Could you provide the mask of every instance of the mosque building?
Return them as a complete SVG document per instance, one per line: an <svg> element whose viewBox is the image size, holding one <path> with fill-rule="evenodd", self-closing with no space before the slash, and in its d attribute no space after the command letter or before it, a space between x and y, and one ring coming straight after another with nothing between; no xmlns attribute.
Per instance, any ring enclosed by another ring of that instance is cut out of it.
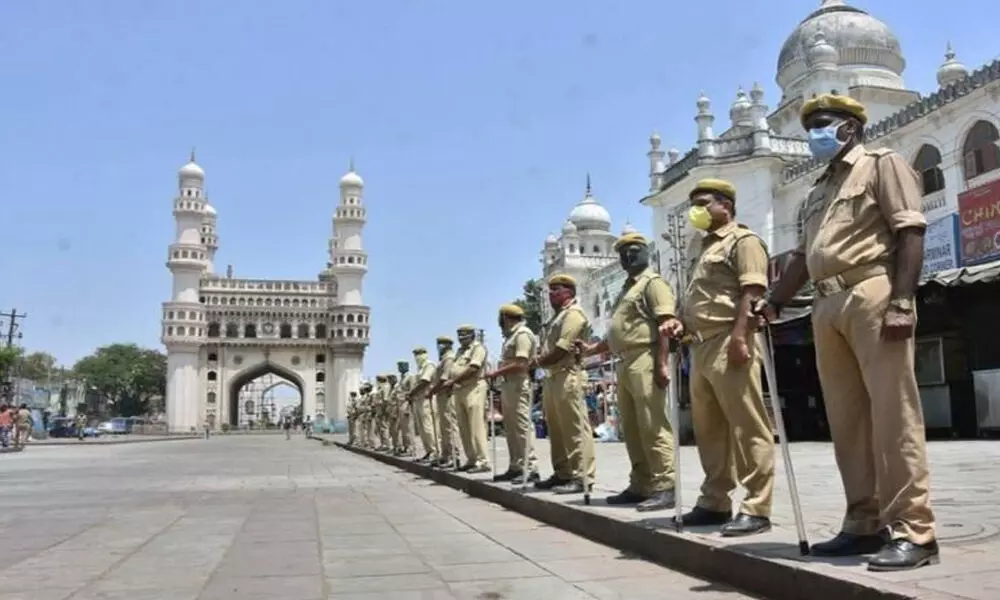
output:
<svg viewBox="0 0 1000 600"><path fill-rule="evenodd" d="M799 116L804 101L823 93L847 94L867 106L866 148L892 148L908 158L921 179L927 223L924 282L920 295L916 366L929 430L940 429L972 435L1000 427L1000 323L995 316L1000 290L994 283L1000 273L1000 59L971 71L960 62L952 45L941 39L945 57L937 72L938 88L927 95L907 88L903 78L906 62L899 39L889 26L846 0L824 0L789 35L778 56L776 80L782 97L768 101L760 85L738 89L729 110L729 128L719 128L713 103L703 92L695 101L696 140L689 151L663 150L659 135L651 136L649 151L649 192L640 202L651 209L653 235L685 249L689 259L697 256L701 236L689 227L678 234L667 225L685 220L689 192L698 180L710 177L731 180L737 188L737 219L762 236L772 253L771 277L779 278L800 233L800 211L808 190L826 166L811 157ZM786 402L804 415L821 409L808 319L793 319L777 330L778 368ZM676 285L683 274L663 272Z"/></svg>
<svg viewBox="0 0 1000 600"><path fill-rule="evenodd" d="M170 432L186 433L206 427L239 427L263 416L260 398L248 398L243 387L270 374L299 391L301 414L319 422L344 420L347 395L360 387L364 353L370 341L370 310L361 297L368 263L361 236L367 217L363 199L364 182L352 166L339 182L339 203L334 210L326 266L315 280L291 280L236 278L231 265L222 276L215 271L214 262L219 243L218 212L206 193L206 174L193 155L178 173L178 190L172 202L176 236L169 247L166 264L172 275L172 296L162 306L162 341L167 351L166 418Z"/></svg>

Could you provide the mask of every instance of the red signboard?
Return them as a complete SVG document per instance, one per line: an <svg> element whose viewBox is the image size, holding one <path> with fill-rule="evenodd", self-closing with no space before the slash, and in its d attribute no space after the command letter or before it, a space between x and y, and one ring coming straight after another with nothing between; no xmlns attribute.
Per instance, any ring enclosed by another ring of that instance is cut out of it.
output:
<svg viewBox="0 0 1000 600"><path fill-rule="evenodd" d="M970 265L1000 259L1000 179L958 194L960 262L962 266Z"/></svg>

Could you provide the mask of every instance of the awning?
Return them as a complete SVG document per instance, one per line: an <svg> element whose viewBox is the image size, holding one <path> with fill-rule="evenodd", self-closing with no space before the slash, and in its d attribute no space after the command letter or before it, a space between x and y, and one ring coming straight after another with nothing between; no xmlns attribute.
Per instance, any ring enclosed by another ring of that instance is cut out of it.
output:
<svg viewBox="0 0 1000 600"><path fill-rule="evenodd" d="M978 265L958 268L941 271L922 281L921 285L936 285L947 287L969 285L979 283L989 283L1000 280L1000 261L994 261Z"/></svg>

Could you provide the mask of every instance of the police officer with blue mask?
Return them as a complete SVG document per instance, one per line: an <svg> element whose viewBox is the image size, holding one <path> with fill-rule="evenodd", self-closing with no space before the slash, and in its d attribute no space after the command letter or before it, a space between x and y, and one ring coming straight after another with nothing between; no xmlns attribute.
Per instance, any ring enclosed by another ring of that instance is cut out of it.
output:
<svg viewBox="0 0 1000 600"><path fill-rule="evenodd" d="M929 472L921 402L914 369L915 296L922 267L926 220L922 212L922 185L906 158L889 149L868 149L861 144L867 117L865 106L848 96L825 94L805 101L801 113L802 126L809 132L809 145L816 158L830 163L806 197L802 209L802 231L794 257L760 309L771 320L807 281L813 281L814 293L812 320L817 365L834 448L846 498L846 509L840 532L831 540L812 546L813 554L831 556L875 554L867 561L870 571L895 571L915 568L939 562L934 516L929 499Z"/></svg>

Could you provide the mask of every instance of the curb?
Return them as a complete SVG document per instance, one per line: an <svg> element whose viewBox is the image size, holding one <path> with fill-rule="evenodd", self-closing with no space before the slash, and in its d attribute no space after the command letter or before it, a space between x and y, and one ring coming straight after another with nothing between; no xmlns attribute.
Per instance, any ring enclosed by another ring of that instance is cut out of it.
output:
<svg viewBox="0 0 1000 600"><path fill-rule="evenodd" d="M797 566L793 561L767 558L738 551L703 540L697 540L674 532L643 527L588 511L545 500L479 480L474 480L451 472L434 469L399 458L347 445L341 442L316 438L326 445L335 445L347 451L367 457L433 481L599 543L646 559L668 568L679 570L709 581L722 583L773 600L801 600L805 589L810 600L913 600L915 596L843 579Z"/></svg>
<svg viewBox="0 0 1000 600"><path fill-rule="evenodd" d="M29 442L28 446L51 447L86 447L105 446L148 443L188 440L203 439L203 436L170 436L151 439L124 439L118 440L90 442L84 441L55 442L42 440Z"/></svg>

